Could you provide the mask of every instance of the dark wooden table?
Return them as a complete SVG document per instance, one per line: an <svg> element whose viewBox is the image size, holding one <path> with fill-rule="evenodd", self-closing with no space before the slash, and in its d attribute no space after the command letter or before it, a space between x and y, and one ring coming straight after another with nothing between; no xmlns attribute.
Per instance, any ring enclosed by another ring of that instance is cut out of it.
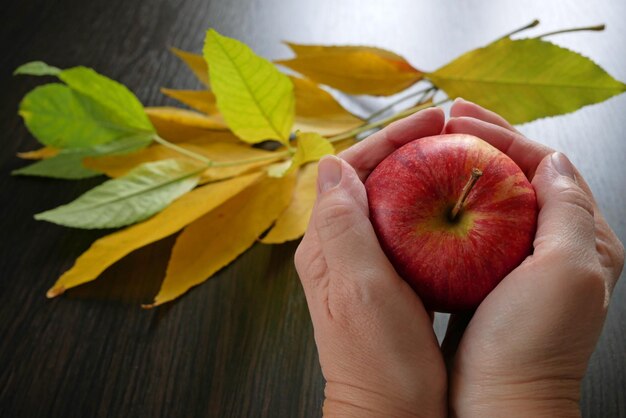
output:
<svg viewBox="0 0 626 418"><path fill-rule="evenodd" d="M130 86L147 105L174 104L159 93L159 87L195 88L199 84L167 50L170 45L199 52L208 26L244 41L267 57L285 57L289 52L279 41L379 45L401 53L419 68L433 69L465 51L485 43L537 17L545 23L544 30L603 22L609 26L606 32L563 35L553 40L592 57L617 78L626 81L626 3L620 0L550 2L537 1L461 2L391 1L377 2L318 0L297 1L105 0L11 0L3 2L0 20L0 168L0 417L175 417L258 417L312 417L320 415L323 386L306 305L291 259L297 242L275 247L257 245L210 281L173 304L147 312L138 307L156 293L165 268L172 237L136 252L107 270L99 280L71 291L57 300L45 300L45 291L102 232L73 230L33 221L32 214L69 201L102 180L71 182L9 177L9 172L23 164L14 153L37 147L15 112L20 98L39 81L29 77L12 78L11 71L22 63L38 58L61 67L85 64ZM609 221L622 240L626 242L626 94L572 114L520 126L524 133L567 153L587 177ZM582 408L586 417L626 417L626 282L617 286L606 326L584 382ZM362 110L382 105L380 100L361 100L351 104ZM435 323L440 334L447 319L441 315Z"/></svg>

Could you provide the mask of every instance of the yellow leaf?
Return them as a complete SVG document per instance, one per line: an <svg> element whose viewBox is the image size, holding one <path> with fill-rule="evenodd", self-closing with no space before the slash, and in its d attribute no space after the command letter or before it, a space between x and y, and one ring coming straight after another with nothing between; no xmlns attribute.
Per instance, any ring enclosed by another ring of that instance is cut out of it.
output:
<svg viewBox="0 0 626 418"><path fill-rule="evenodd" d="M47 296L52 297L58 296L66 290L96 279L106 268L133 251L170 235L176 232L260 180L263 174L256 173L226 181L215 183L195 189L179 198L161 212L145 221L104 237L94 242L90 248L77 259L75 265L60 277L53 287L48 291Z"/></svg>
<svg viewBox="0 0 626 418"><path fill-rule="evenodd" d="M401 91L422 79L423 73L410 65L405 59L398 55L380 48L357 46L332 46L288 44L296 55L294 59L275 61L280 64L288 67L319 83L330 86L351 94L390 95Z"/></svg>
<svg viewBox="0 0 626 418"><path fill-rule="evenodd" d="M293 83L296 102L296 110L295 129L303 131L314 131L322 135L330 136L350 130L362 124L362 120L349 112L340 105L331 94L322 89L315 83L306 79L295 77L290 77Z"/></svg>
<svg viewBox="0 0 626 418"><path fill-rule="evenodd" d="M178 145L202 155L216 162L224 162L255 159L264 159L249 163L229 166L208 168L201 176L200 183L227 178L249 172L255 169L266 165L281 158L280 154L272 158L272 152L251 147L246 145L220 142L198 142L194 143L179 143ZM157 144L130 154L98 157L90 157L83 160L83 165L90 169L101 172L110 177L118 177L124 175L133 168L142 163L172 158L191 159L163 145Z"/></svg>
<svg viewBox="0 0 626 418"><path fill-rule="evenodd" d="M227 127L220 116L210 116L192 111L170 107L147 107L146 112L159 135L168 140L174 142L185 142L193 138L204 136L208 133L218 130L226 131ZM237 139L232 133L228 132L228 136Z"/></svg>
<svg viewBox="0 0 626 418"><path fill-rule="evenodd" d="M276 219L289 203L292 195L295 176L291 175L279 179L267 178L248 188L222 205L186 227L176 240L162 286L153 303L144 307L148 308L163 304L180 296L193 287L203 282L232 261L254 244L257 239Z"/></svg>
<svg viewBox="0 0 626 418"><path fill-rule="evenodd" d="M317 194L316 179L317 181L317 164L312 163L304 166L299 171L297 180L292 199L289 205L280 216L271 230L260 242L268 244L277 244L300 238L304 233L307 227L308 223Z"/></svg>
<svg viewBox="0 0 626 418"><path fill-rule="evenodd" d="M201 55L189 52L173 47L170 50L187 65L198 79L200 81L206 86L209 87L209 77L208 68L205 61Z"/></svg>
<svg viewBox="0 0 626 418"><path fill-rule="evenodd" d="M187 105L192 108L209 115L218 113L217 107L215 103L215 96L210 90L180 90L161 88L161 92L166 95Z"/></svg>
<svg viewBox="0 0 626 418"><path fill-rule="evenodd" d="M59 152L59 150L55 148L46 146L33 151L23 152L18 152L17 155L20 158L28 160L38 160L50 158L56 156Z"/></svg>
<svg viewBox="0 0 626 418"><path fill-rule="evenodd" d="M146 107L146 112L151 119L154 118L175 122L187 126L203 129L228 129L222 117L221 116L215 115L207 115L197 112L189 110L172 107Z"/></svg>

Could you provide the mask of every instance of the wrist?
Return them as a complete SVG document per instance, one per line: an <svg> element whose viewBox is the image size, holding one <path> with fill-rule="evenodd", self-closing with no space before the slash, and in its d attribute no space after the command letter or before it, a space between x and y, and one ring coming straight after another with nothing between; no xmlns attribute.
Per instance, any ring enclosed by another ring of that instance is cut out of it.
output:
<svg viewBox="0 0 626 418"><path fill-rule="evenodd" d="M502 385L494 387L479 385L472 390L464 389L465 394L462 398L455 396L456 388L452 390L450 401L450 418L472 418L476 417L485 418L495 417L520 418L532 417L539 418L548 417L571 418L580 418L579 395L579 382L563 381L561 382L536 382L520 385Z"/></svg>
<svg viewBox="0 0 626 418"><path fill-rule="evenodd" d="M328 418L376 418L383 417L406 418L429 418L446 416L446 407L445 390L436 398L430 397L421 400L417 397L410 399L406 399L396 394L390 394L369 390L355 386L331 382L327 382L325 389L325 399L323 407L323 417Z"/></svg>

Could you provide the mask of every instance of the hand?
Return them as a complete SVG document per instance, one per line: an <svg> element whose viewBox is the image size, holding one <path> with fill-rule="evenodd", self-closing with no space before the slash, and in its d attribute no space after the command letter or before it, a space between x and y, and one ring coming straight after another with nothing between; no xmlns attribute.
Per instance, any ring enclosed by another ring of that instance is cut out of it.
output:
<svg viewBox="0 0 626 418"><path fill-rule="evenodd" d="M469 323L459 342L450 373L449 401L452 417L580 417L578 404L580 384L602 328L611 292L623 268L625 250L602 215L585 180L565 156L524 137L499 116L468 102L457 100L451 110L451 118L445 129L445 133L467 133L480 137L507 154L517 163L531 180L536 191L540 210L533 254L505 278L480 305L471 319L452 316L443 351L455 346L465 324Z"/></svg>
<svg viewBox="0 0 626 418"><path fill-rule="evenodd" d="M432 320L415 293L397 274L382 250L368 217L368 202L363 182L373 168L389 154L402 145L417 138L441 133L444 125L444 115L440 109L428 109L393 124L340 154L341 159L333 156L326 157L319 163L318 196L310 220L308 229L296 253L295 262L305 293L313 323L322 371L326 380L324 416L359 417L446 417L446 371L438 344L432 328Z"/></svg>

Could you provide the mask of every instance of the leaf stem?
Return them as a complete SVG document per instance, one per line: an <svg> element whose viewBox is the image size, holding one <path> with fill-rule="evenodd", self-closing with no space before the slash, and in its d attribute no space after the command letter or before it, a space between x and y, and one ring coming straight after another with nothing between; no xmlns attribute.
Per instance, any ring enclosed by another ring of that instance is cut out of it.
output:
<svg viewBox="0 0 626 418"><path fill-rule="evenodd" d="M277 152L273 152L269 155L240 160L219 162L207 158L202 155L172 143L155 134L153 138L156 142L160 144L184 155L202 162L208 166L206 167L224 167L247 164L268 160L286 157L290 155L292 151L288 150Z"/></svg>
<svg viewBox="0 0 626 418"><path fill-rule="evenodd" d="M288 150L278 152L272 152L271 155L263 156L256 157L242 160L228 161L220 162L212 161L209 167L223 167L239 165L248 164L268 160L282 158L291 155L291 152Z"/></svg>
<svg viewBox="0 0 626 418"><path fill-rule="evenodd" d="M524 26L514 30L502 36L496 40L496 42L503 39L519 33L534 27L538 26L541 22L537 19L534 19L533 21Z"/></svg>
<svg viewBox="0 0 626 418"><path fill-rule="evenodd" d="M387 125L392 122L410 115L424 109L441 105L451 100L449 97L436 103L425 103L417 105L386 118L375 122L366 123L358 127L344 133L329 137L328 140L333 143L350 138L368 130Z"/></svg>
<svg viewBox="0 0 626 418"><path fill-rule="evenodd" d="M164 139L157 134L154 134L153 137L154 141L164 146L182 154L202 162L210 166L213 164L213 161L197 153L184 148L170 142Z"/></svg>
<svg viewBox="0 0 626 418"><path fill-rule="evenodd" d="M558 34L568 33L582 31L602 31L606 28L605 24L599 24L599 25L571 28L565 29L549 32L536 36L536 38L541 38Z"/></svg>
<svg viewBox="0 0 626 418"><path fill-rule="evenodd" d="M367 117L366 121L370 122L377 117L381 115L387 111L391 109L396 105L401 103L411 98L421 95L421 97L418 103L421 103L422 99L432 90L436 88L432 84L428 87L420 90L416 92L411 93L403 97L396 100L384 107L373 113L368 117Z"/></svg>

